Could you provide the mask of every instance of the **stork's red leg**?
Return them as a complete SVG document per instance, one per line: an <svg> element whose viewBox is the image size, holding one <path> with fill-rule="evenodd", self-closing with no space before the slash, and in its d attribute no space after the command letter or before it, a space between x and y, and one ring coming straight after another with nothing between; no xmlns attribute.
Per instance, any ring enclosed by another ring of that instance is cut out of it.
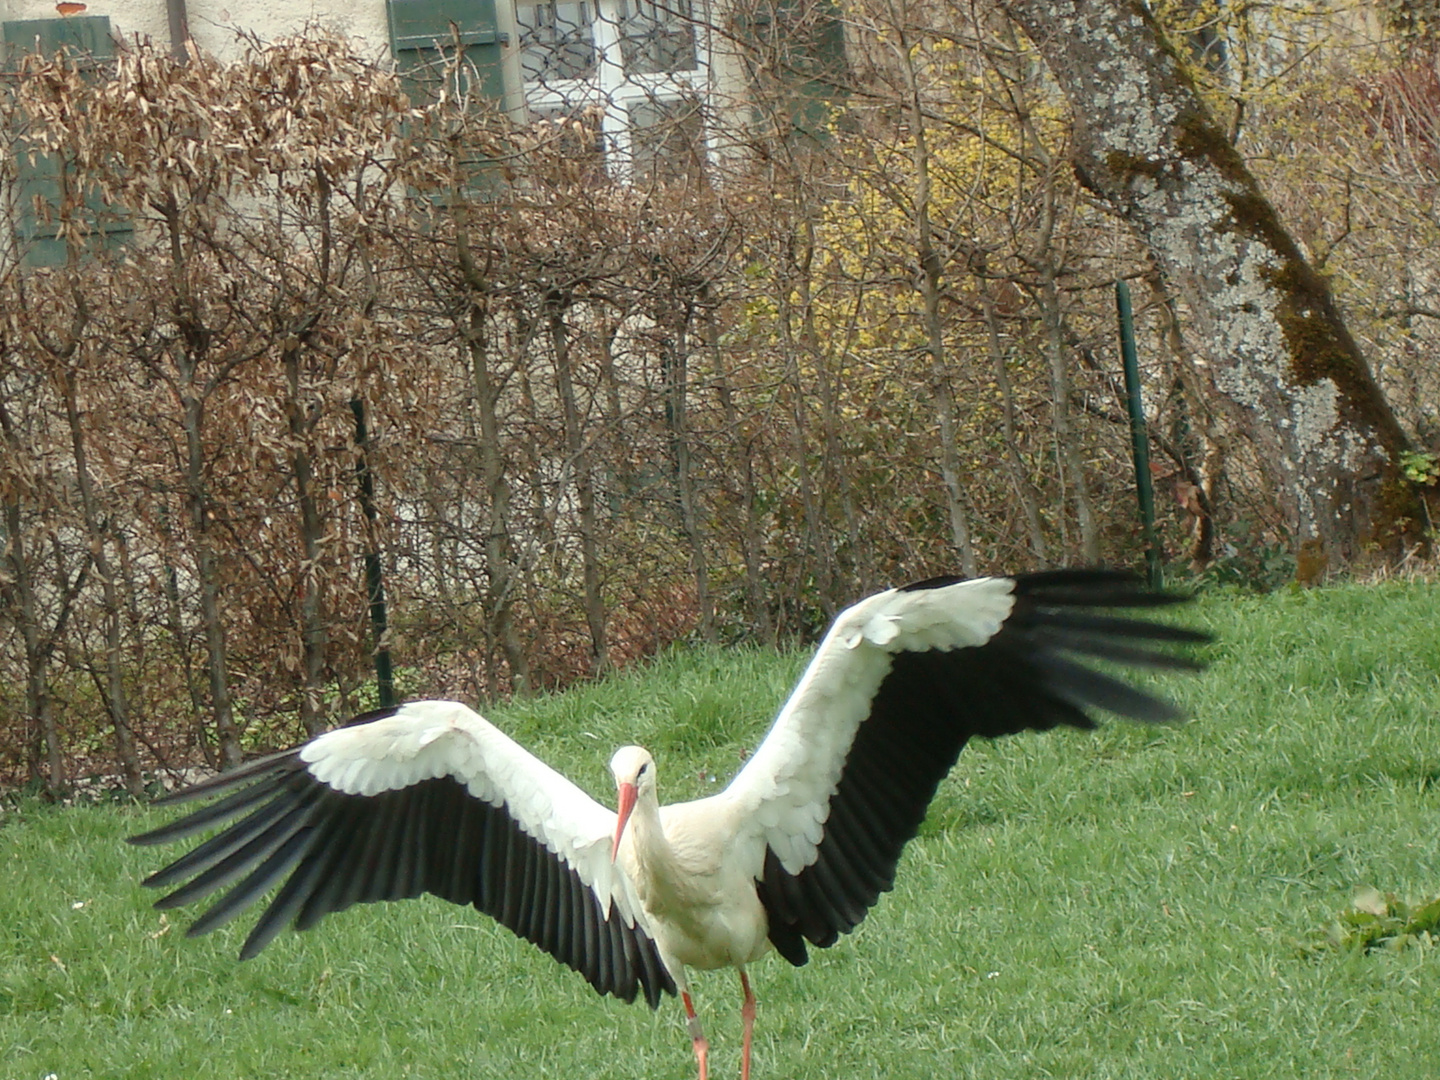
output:
<svg viewBox="0 0 1440 1080"><path fill-rule="evenodd" d="M749 1080L751 1059L751 1050L753 1027L756 1014L756 1000L751 989L747 975L744 969L740 967L739 972L743 994L742 1010L743 1032L741 1080Z"/></svg>
<svg viewBox="0 0 1440 1080"><path fill-rule="evenodd" d="M687 990L682 990L681 997L687 1016L687 1023L699 1069L699 1080L708 1080L708 1055L709 1045L704 1036L702 1028L689 994Z"/></svg>

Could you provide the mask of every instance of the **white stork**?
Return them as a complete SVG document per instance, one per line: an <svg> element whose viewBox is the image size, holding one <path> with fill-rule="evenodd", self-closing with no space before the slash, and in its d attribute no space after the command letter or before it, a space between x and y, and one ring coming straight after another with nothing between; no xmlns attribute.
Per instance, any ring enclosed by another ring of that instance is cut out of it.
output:
<svg viewBox="0 0 1440 1080"><path fill-rule="evenodd" d="M241 959L257 955L288 922L302 930L355 903L433 895L481 910L585 976L597 991L658 1006L662 993L681 994L701 1080L706 1080L708 1047L690 996L686 969L737 968L743 992L742 1077L748 1078L755 1003L745 968L773 948L795 966L807 962L807 943L824 948L855 928L891 883L903 848L918 830L932 797L968 739L1069 725L1090 729L1092 708L1151 723L1179 717L1167 702L1077 662L1076 656L1167 670L1200 666L1154 646L1205 642L1204 633L1103 611L1175 603L1179 597L1150 591L1124 572L1072 570L980 579L936 578L872 596L839 615L763 742L721 794L661 807L654 758L641 747L623 746L612 758L619 812L609 810L461 703L427 700L367 714L294 750L262 758L161 800L171 804L222 793L226 796L132 842L150 845L180 839L240 818L144 882L160 888L190 879L155 905L169 909L234 886L188 929L192 937L220 926L284 881L241 949Z"/></svg>

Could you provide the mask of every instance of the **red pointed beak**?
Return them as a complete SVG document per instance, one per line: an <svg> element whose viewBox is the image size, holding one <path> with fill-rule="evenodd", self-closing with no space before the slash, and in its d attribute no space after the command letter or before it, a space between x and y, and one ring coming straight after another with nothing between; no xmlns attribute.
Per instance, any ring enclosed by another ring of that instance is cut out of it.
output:
<svg viewBox="0 0 1440 1080"><path fill-rule="evenodd" d="M637 788L634 783L626 782L621 782L618 786L617 826L612 847L612 864L617 856L619 844L635 805L637 797Z"/></svg>

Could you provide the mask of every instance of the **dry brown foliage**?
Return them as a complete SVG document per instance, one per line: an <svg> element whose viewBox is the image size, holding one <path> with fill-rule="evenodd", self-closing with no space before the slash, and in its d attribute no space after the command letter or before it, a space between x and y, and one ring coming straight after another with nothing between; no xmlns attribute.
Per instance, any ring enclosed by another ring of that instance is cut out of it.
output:
<svg viewBox="0 0 1440 1080"><path fill-rule="evenodd" d="M972 564L980 572L1091 559L1133 563L1139 550L1113 336L1113 278L1147 279L1142 254L1082 198L1065 163L1065 120L1043 78L995 14L951 12L949 23L877 6L858 26L847 121L819 145L785 132L783 107L716 135L730 149L709 170L624 186L554 122L519 128L475 102L411 103L398 80L322 34L250 46L235 64L129 48L104 72L67 59L27 59L5 97L4 187L21 192L16 161L42 151L62 162L60 196L39 205L68 247L63 266L32 268L13 239L0 272L0 671L0 779L58 790L83 772L119 773L133 789L156 766L222 762L300 737L370 703L371 641L363 557L380 553L403 694L480 699L562 686L678 642L813 634L836 609L867 589ZM1192 383L1170 300L1156 290L1140 314L1169 551L1204 562L1229 550L1244 577L1288 546L1281 522ZM366 410L379 515L372 528L359 504L354 402ZM1412 288L1406 349L1418 348L1435 287L1428 277ZM108 220L134 225L123 246L97 241ZM1375 135L1410 133L1385 105Z"/></svg>

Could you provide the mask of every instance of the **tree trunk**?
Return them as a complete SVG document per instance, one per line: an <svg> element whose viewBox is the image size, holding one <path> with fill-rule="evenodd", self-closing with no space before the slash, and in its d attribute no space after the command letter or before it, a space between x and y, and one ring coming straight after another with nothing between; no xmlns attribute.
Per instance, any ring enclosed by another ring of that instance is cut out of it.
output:
<svg viewBox="0 0 1440 1080"><path fill-rule="evenodd" d="M1404 518L1418 519L1416 496L1399 475L1396 458L1409 444L1339 313L1327 282L1305 260L1235 149L1206 108L1144 4L1135 0L1004 0L1007 10L1032 39L1073 107L1072 155L1078 178L1136 230L1169 283L1185 301L1211 389L1231 420L1254 443L1258 459L1268 471L1296 544L1315 539L1335 559L1350 560L1369 544L1391 540Z"/></svg>
<svg viewBox="0 0 1440 1080"><path fill-rule="evenodd" d="M74 370L62 361L59 377L71 440L73 462L86 532L89 538L91 558L102 588L105 647L105 678L98 679L114 728L116 756L127 791L137 797L143 794L144 786L130 721L128 698L124 684L123 631L121 591L117 585L115 568L108 553L110 529L102 522L90 470Z"/></svg>
<svg viewBox="0 0 1440 1080"><path fill-rule="evenodd" d="M555 292L546 300L546 315L554 356L558 392L562 409L566 453L574 473L580 540L585 614L591 642L591 674L598 676L608 667L608 639L606 614L602 592L593 470L575 390L568 328L565 320L569 304L568 297Z"/></svg>
<svg viewBox="0 0 1440 1080"><path fill-rule="evenodd" d="M307 736L315 737L327 728L323 704L323 695L328 635L324 617L321 558L324 528L317 497L310 443L318 412L308 415L302 400L300 345L284 349L283 361L287 379L287 421L291 441L290 456L300 517L300 531L303 556L299 570L301 633L302 637L300 718Z"/></svg>
<svg viewBox="0 0 1440 1080"><path fill-rule="evenodd" d="M9 581L3 584L12 619L19 629L25 655L25 750L28 779L38 783L52 798L63 790L65 779L63 762L49 691L49 665L53 648L40 629L36 593L23 540L24 524L19 501L7 498L5 502L5 542L3 548Z"/></svg>
<svg viewBox="0 0 1440 1080"><path fill-rule="evenodd" d="M226 769L238 765L242 759L229 685L228 654L219 596L218 565L209 534L210 507L205 488L205 457L202 437L204 402L191 386L182 398L183 421L186 443L186 502L195 561L202 622L207 648L207 667L212 712L220 761Z"/></svg>
<svg viewBox="0 0 1440 1080"><path fill-rule="evenodd" d="M1063 486L1074 507L1079 531L1079 559L1086 564L1097 564L1100 558L1099 530L1077 433L1071 417L1071 378L1060 293L1056 284L1056 268L1047 244L1040 254L1040 280L1037 297L1041 313L1045 342L1044 351L1050 368L1052 429L1055 439Z"/></svg>
<svg viewBox="0 0 1440 1080"><path fill-rule="evenodd" d="M988 281L980 288L980 304L986 326L988 347L993 365L995 381L1001 399L1003 440L1006 452L1005 459L1025 520L1031 553L1040 568L1046 568L1051 564L1040 511L1040 497L1030 478L1020 447L1013 386L1009 377L1008 360L1000 338L1000 321Z"/></svg>
<svg viewBox="0 0 1440 1080"><path fill-rule="evenodd" d="M180 661L185 686L190 704L190 714L194 743L211 769L218 769L221 764L215 749L206 734L203 695L196 678L191 635L185 625L184 612L180 592L179 574L176 569L179 547L171 525L168 497L164 492L155 492L157 503L157 524L163 544L162 551L166 553L162 581L165 604L164 624L173 639L176 655Z"/></svg>
<svg viewBox="0 0 1440 1080"><path fill-rule="evenodd" d="M931 363L932 395L939 437L939 461L952 540L959 558L961 572L968 577L975 577L978 569L961 479L964 469L957 444L956 404L949 374L941 308L944 262L934 244L934 225L931 218L931 166L924 103L915 63L915 51L906 36L904 20L896 20L901 29L896 47L906 81L907 109L912 130L912 158L915 180L913 207L918 273L916 283L924 307L923 324Z"/></svg>
<svg viewBox="0 0 1440 1080"><path fill-rule="evenodd" d="M692 464L692 450L688 419L689 330L694 311L694 299L687 298L680 313L673 316L671 330L662 346L662 364L665 398L665 413L672 454L673 477L681 527L690 551L690 565L695 587L699 629L704 640L715 641L714 612L709 590L709 568L706 547L706 538L698 506Z"/></svg>
<svg viewBox="0 0 1440 1080"><path fill-rule="evenodd" d="M10 618L20 631L25 661L25 750L28 779L39 784L48 796L55 799L67 787L63 756L50 685L50 664L90 565L88 557L71 578L65 572L62 546L54 542L56 615L52 628L41 627L41 611L46 588L34 579L35 562L24 546L26 523L19 495L22 485L9 476L4 484L3 521L0 525L0 596L10 610ZM0 397L0 425L6 454L15 455L20 445L21 434Z"/></svg>
<svg viewBox="0 0 1440 1080"><path fill-rule="evenodd" d="M742 518L736 525L744 571L746 606L752 630L767 645L775 646L777 638L763 581L762 562L764 547L764 533L759 510L754 470L756 437L741 418L742 414L734 399L727 372L717 379L717 388L723 412L725 430L734 434L734 451L737 467L732 474L737 487L736 496L743 510Z"/></svg>
<svg viewBox="0 0 1440 1080"><path fill-rule="evenodd" d="M837 398L835 379L830 370L835 348L833 342L821 343L822 334L816 329L817 306L813 291L817 250L816 223L817 213L809 208L796 223L797 241L794 246L796 307L799 315L798 355L808 357L813 373L813 385L818 421L819 452L816 511L827 534L823 557L830 561L823 574L829 613L846 603L857 585L863 590L873 577L873 568L859 562L861 547L859 518L854 503L854 487L847 478L848 459L841 442L842 408ZM834 537L832 500L837 501L845 529L843 542Z"/></svg>
<svg viewBox="0 0 1440 1080"><path fill-rule="evenodd" d="M488 499L486 532L483 546L488 583L487 620L505 656L514 693L524 695L531 689L530 664L514 624L513 612L521 571L510 533L510 509L512 496L506 460L500 445L499 391L492 376L484 327L485 312L478 302L471 305L465 344L468 352L481 437L479 451L482 482Z"/></svg>
<svg viewBox="0 0 1440 1080"><path fill-rule="evenodd" d="M179 332L178 339L166 349L173 371L165 374L180 408L185 445L183 489L207 654L206 661L218 760L223 769L237 766L243 760L229 683L229 658L220 600L219 563L209 533L213 512L208 492L204 430L206 397L234 365L221 365L208 381L201 378L201 367L208 355L214 334L205 322L192 292L179 204L173 192L157 208L162 212L170 250L170 271L173 287L171 316Z"/></svg>
<svg viewBox="0 0 1440 1080"><path fill-rule="evenodd" d="M478 451L481 479L488 503L483 547L487 580L485 612L490 631L503 652L510 676L511 690L520 696L529 693L532 683L531 667L514 622L514 607L522 572L510 533L512 493L506 457L502 449L499 410L500 391L491 368L486 321L487 313L480 289L484 279L472 262L462 223L458 233L460 262L467 281L473 290L466 300L466 312L460 324L474 395L474 407L480 435ZM498 689L491 679L491 692Z"/></svg>
<svg viewBox="0 0 1440 1080"><path fill-rule="evenodd" d="M785 260L786 272L778 286L776 297L778 311L777 326L785 360L785 381L791 389L791 448L794 458L797 486L805 521L806 560L813 563L813 576L818 600L828 621L837 613L836 552L810 461L809 387L801 368L801 357L811 355L805 330L814 323L808 312L814 303L811 287L814 252L814 229L809 221L803 219L795 225Z"/></svg>
<svg viewBox="0 0 1440 1080"><path fill-rule="evenodd" d="M388 611L378 529L379 514L376 505L374 476L370 460L370 438L367 426L365 400L358 394L350 399L350 407L355 420L356 476L365 532L365 580L373 643L372 652L379 708L389 708L397 703L389 644ZM453 608L453 596L447 584L451 577L445 564L440 529L431 532L436 588L446 607ZM439 513L432 511L435 521L444 520Z"/></svg>

